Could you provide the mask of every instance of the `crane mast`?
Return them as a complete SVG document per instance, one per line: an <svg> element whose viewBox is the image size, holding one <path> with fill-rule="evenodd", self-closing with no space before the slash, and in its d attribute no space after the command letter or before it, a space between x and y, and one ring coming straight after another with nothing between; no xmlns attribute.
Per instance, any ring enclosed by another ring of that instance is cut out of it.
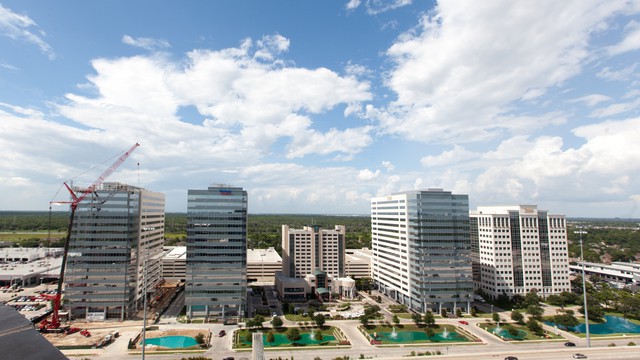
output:
<svg viewBox="0 0 640 360"><path fill-rule="evenodd" d="M63 256L57 289L53 303L53 310L52 319L50 323L45 322L41 328L58 329L60 326L59 313L61 300L62 288L68 254L70 239L74 221L75 212L80 202L87 196L95 191L105 180L109 176L124 162L139 145L137 142L127 151L123 154L106 170L88 187L78 195L66 182L63 183L71 196L72 201L57 201L56 204L70 204L71 211L64 246Z"/></svg>

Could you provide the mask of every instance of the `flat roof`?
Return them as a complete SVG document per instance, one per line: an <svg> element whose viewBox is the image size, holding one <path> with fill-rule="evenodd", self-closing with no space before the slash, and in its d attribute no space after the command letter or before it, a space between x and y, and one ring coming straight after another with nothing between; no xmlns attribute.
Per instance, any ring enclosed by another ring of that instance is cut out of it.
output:
<svg viewBox="0 0 640 360"><path fill-rule="evenodd" d="M165 250L165 255L164 253L163 259L172 260L178 260L182 259L186 260L186 254L187 250L186 246L176 246L172 247L164 247L163 250Z"/></svg>
<svg viewBox="0 0 640 360"><path fill-rule="evenodd" d="M62 257L54 258L40 259L26 263L21 263L17 262L0 264L0 280L7 280L21 278L38 274L42 274L48 277L58 277L62 261Z"/></svg>
<svg viewBox="0 0 640 360"><path fill-rule="evenodd" d="M282 258L274 248L270 248L266 249L247 249L247 263L282 263Z"/></svg>

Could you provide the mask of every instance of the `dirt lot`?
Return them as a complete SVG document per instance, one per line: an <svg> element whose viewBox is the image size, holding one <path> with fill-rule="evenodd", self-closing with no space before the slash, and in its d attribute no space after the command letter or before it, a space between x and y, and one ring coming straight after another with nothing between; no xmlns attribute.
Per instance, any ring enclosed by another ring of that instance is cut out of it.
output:
<svg viewBox="0 0 640 360"><path fill-rule="evenodd" d="M88 346L92 345L101 340L108 334L113 332L113 330L104 329L102 330L90 330L91 336L87 337L83 336L78 332L70 335L56 334L52 333L44 334L42 335L48 340L55 346Z"/></svg>

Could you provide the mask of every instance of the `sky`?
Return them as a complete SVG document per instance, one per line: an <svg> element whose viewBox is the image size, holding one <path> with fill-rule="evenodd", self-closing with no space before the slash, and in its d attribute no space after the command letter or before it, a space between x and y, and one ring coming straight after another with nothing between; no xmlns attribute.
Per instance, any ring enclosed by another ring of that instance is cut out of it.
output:
<svg viewBox="0 0 640 360"><path fill-rule="evenodd" d="M552 213L575 217L640 218L640 1L614 0L465 1L371 0L293 1L158 1L0 0L0 210L48 210L50 201L69 199L61 184L66 181L83 187L92 183L123 152L137 142L141 144L108 179L166 193L166 211L186 213L187 191L224 183L242 187L249 192L249 213L369 214L371 197L411 190L438 188L469 196L470 206L533 204Z"/></svg>

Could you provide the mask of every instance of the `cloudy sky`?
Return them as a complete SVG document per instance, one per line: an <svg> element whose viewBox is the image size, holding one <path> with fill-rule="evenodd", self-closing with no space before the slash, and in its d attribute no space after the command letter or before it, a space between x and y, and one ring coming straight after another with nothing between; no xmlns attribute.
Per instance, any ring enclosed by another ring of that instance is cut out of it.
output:
<svg viewBox="0 0 640 360"><path fill-rule="evenodd" d="M186 191L220 183L242 186L249 192L250 213L307 213L368 214L370 197L401 191L436 187L469 195L471 205L530 204L572 217L640 217L640 1L617 0L463 1L361 0L325 1L94 1L0 0L0 210L47 210L51 200L65 200L67 195L59 190L64 180L88 186L122 152L138 141L142 145L108 180L130 183L167 194L167 211L186 212Z"/></svg>

